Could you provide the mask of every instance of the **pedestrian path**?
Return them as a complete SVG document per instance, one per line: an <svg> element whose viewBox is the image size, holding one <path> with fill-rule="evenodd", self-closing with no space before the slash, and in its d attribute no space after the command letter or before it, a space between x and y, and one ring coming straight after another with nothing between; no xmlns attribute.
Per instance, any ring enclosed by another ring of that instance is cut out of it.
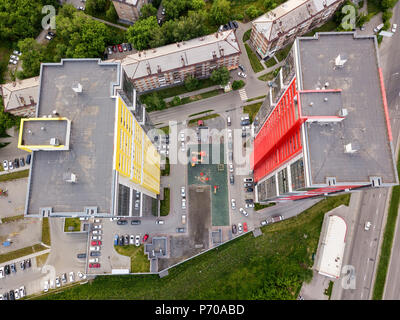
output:
<svg viewBox="0 0 400 320"><path fill-rule="evenodd" d="M240 97L242 101L247 101L248 99L247 94L245 89L240 89L239 91Z"/></svg>

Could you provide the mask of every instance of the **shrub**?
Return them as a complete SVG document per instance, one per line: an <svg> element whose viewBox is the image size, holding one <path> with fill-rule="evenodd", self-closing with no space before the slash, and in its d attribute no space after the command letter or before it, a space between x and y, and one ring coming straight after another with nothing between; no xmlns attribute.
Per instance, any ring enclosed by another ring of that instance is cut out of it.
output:
<svg viewBox="0 0 400 320"><path fill-rule="evenodd" d="M190 76L185 79L185 87L188 91L192 91L196 90L199 84L199 80L198 79L193 77L194 76Z"/></svg>
<svg viewBox="0 0 400 320"><path fill-rule="evenodd" d="M390 19L392 18L393 14L391 10L385 10L382 15L382 19L384 23L389 22L390 24Z"/></svg>
<svg viewBox="0 0 400 320"><path fill-rule="evenodd" d="M252 5L246 9L245 13L249 18L249 19L253 20L254 19L262 14L262 13L263 12L253 5Z"/></svg>
<svg viewBox="0 0 400 320"><path fill-rule="evenodd" d="M180 97L176 96L172 99L171 104L174 106L176 106L181 104L181 100Z"/></svg>
<svg viewBox="0 0 400 320"><path fill-rule="evenodd" d="M243 80L237 80L233 81L232 85L232 89L235 90L237 90L243 87L244 87L245 83Z"/></svg>
<svg viewBox="0 0 400 320"><path fill-rule="evenodd" d="M263 4L265 9L268 11L272 10L273 9L277 6L276 2L273 0L264 0Z"/></svg>

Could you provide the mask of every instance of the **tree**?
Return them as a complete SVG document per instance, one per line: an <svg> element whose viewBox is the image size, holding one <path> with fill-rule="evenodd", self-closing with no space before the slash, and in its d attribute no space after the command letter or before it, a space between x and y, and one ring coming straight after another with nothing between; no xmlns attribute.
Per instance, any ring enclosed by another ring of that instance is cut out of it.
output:
<svg viewBox="0 0 400 320"><path fill-rule="evenodd" d="M166 108L166 104L164 100L160 98L156 92L154 92L154 93L148 96L144 99L144 103L145 103L147 107L146 110L149 111L157 110L161 110Z"/></svg>
<svg viewBox="0 0 400 320"><path fill-rule="evenodd" d="M44 57L44 47L38 43L37 43L35 39L31 38L27 38L18 42L18 47L22 53L21 57L23 70L22 73L17 74L21 77L27 78L39 75L40 71L40 65L42 61L43 63Z"/></svg>
<svg viewBox="0 0 400 320"><path fill-rule="evenodd" d="M114 3L111 3L108 10L106 12L106 18L111 21L116 22L117 22L118 18L118 15L113 4Z"/></svg>
<svg viewBox="0 0 400 320"><path fill-rule="evenodd" d="M150 41L152 40L152 36L160 27L157 22L157 19L154 15L145 19L137 21L136 23L128 28L126 36L129 42L132 43L136 50L141 50L148 49L150 46Z"/></svg>
<svg viewBox="0 0 400 320"><path fill-rule="evenodd" d="M265 9L268 11L272 10L273 9L277 6L276 2L273 0L264 0L263 4Z"/></svg>
<svg viewBox="0 0 400 320"><path fill-rule="evenodd" d="M145 19L151 16L156 16L157 14L157 9L151 4L145 4L145 6L144 4L140 10L141 18L141 19Z"/></svg>
<svg viewBox="0 0 400 320"><path fill-rule="evenodd" d="M237 90L241 88L245 85L245 82L242 80L237 80L233 81L232 85L232 89L235 90Z"/></svg>
<svg viewBox="0 0 400 320"><path fill-rule="evenodd" d="M214 70L211 75L211 80L215 83L224 86L229 82L230 76L228 69L226 67L222 67L218 69L216 69Z"/></svg>
<svg viewBox="0 0 400 320"><path fill-rule="evenodd" d="M162 3L164 9L165 7L165 15L167 19L171 19L180 18L178 17L188 9L188 7L189 1L187 0L163 0Z"/></svg>
<svg viewBox="0 0 400 320"><path fill-rule="evenodd" d="M189 5L190 9L196 10L197 11L203 9L205 6L205 4L204 0L192 0Z"/></svg>
<svg viewBox="0 0 400 320"><path fill-rule="evenodd" d="M185 88L189 91L194 91L198 87L199 81L198 79L193 77L194 76L188 76L185 80L184 85L185 83Z"/></svg>
<svg viewBox="0 0 400 320"><path fill-rule="evenodd" d="M95 15L97 13L101 13L105 11L107 4L107 0L87 0L86 3L85 8L85 12L91 15Z"/></svg>
<svg viewBox="0 0 400 320"><path fill-rule="evenodd" d="M249 18L251 20L255 19L257 17L262 14L262 13L263 12L253 5L252 5L246 9L245 13Z"/></svg>
<svg viewBox="0 0 400 320"><path fill-rule="evenodd" d="M214 0L213 4L211 8L210 15L214 22L219 25L224 24L228 22L230 18L230 5L229 1L225 0Z"/></svg>

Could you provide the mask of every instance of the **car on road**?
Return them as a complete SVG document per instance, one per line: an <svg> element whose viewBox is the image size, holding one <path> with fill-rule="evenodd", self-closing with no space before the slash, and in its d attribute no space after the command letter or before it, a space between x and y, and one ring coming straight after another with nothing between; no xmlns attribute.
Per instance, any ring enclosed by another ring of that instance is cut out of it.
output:
<svg viewBox="0 0 400 320"><path fill-rule="evenodd" d="M148 233L147 235L146 233L143 238L143 242L146 242L149 237Z"/></svg>
<svg viewBox="0 0 400 320"><path fill-rule="evenodd" d="M74 272L71 271L69 274L69 280L70 282L74 282Z"/></svg>
<svg viewBox="0 0 400 320"><path fill-rule="evenodd" d="M114 245L118 245L119 237L120 236L116 235L114 237Z"/></svg>
<svg viewBox="0 0 400 320"><path fill-rule="evenodd" d="M243 231L246 232L248 231L248 227L246 222L244 222L243 225Z"/></svg>
<svg viewBox="0 0 400 320"><path fill-rule="evenodd" d="M3 168L6 172L8 169L8 161L7 160L3 160Z"/></svg>
<svg viewBox="0 0 400 320"><path fill-rule="evenodd" d="M117 223L117 225L125 225L129 222L126 220L118 220Z"/></svg>
<svg viewBox="0 0 400 320"><path fill-rule="evenodd" d="M242 233L243 231L243 227L241 223L238 223L238 233Z"/></svg>
<svg viewBox="0 0 400 320"><path fill-rule="evenodd" d="M369 231L371 226L371 222L370 221L366 221L364 227L365 231Z"/></svg>
<svg viewBox="0 0 400 320"><path fill-rule="evenodd" d="M234 223L232 226L232 233L235 234L237 233L237 227Z"/></svg>
<svg viewBox="0 0 400 320"><path fill-rule="evenodd" d="M236 203L235 199L232 198L231 201L231 206L233 210L236 209Z"/></svg>
<svg viewBox="0 0 400 320"><path fill-rule="evenodd" d="M395 33L397 29L397 24L393 24L392 29L391 28L392 33Z"/></svg>
<svg viewBox="0 0 400 320"><path fill-rule="evenodd" d="M99 251L92 251L91 253L90 251L90 256L93 256L91 257L96 256L101 256L101 252Z"/></svg>
<svg viewBox="0 0 400 320"><path fill-rule="evenodd" d="M246 211L242 208L240 208L239 211L240 213L247 217L248 215L247 211Z"/></svg>
<svg viewBox="0 0 400 320"><path fill-rule="evenodd" d="M185 232L185 228L181 227L182 228L177 228L176 231L178 233L184 233Z"/></svg>
<svg viewBox="0 0 400 320"><path fill-rule="evenodd" d="M238 76L244 78L248 77L247 76L246 74L242 72L238 72Z"/></svg>
<svg viewBox="0 0 400 320"><path fill-rule="evenodd" d="M100 263L90 263L89 266L89 268L100 268Z"/></svg>
<svg viewBox="0 0 400 320"><path fill-rule="evenodd" d="M234 175L232 174L230 174L230 184L234 184Z"/></svg>
<svg viewBox="0 0 400 320"><path fill-rule="evenodd" d="M184 132L180 132L180 141L183 142L185 141L185 136Z"/></svg>
<svg viewBox="0 0 400 320"><path fill-rule="evenodd" d="M164 220L156 220L156 224L164 224Z"/></svg>
<svg viewBox="0 0 400 320"><path fill-rule="evenodd" d="M181 195L184 199L186 195L185 191L185 187L183 185L181 188Z"/></svg>
<svg viewBox="0 0 400 320"><path fill-rule="evenodd" d="M56 287L60 287L61 285L60 277L56 277L55 281L56 285Z"/></svg>
<svg viewBox="0 0 400 320"><path fill-rule="evenodd" d="M46 280L44 283L44 287L43 291L46 292L48 292L49 288L49 280Z"/></svg>
<svg viewBox="0 0 400 320"><path fill-rule="evenodd" d="M131 245L135 244L135 239L134 235L130 235L129 245L130 244Z"/></svg>
<svg viewBox="0 0 400 320"><path fill-rule="evenodd" d="M271 217L273 223L274 222L278 222L283 220L283 216L281 215L275 215Z"/></svg>
<svg viewBox="0 0 400 320"><path fill-rule="evenodd" d="M182 209L186 209L186 199L184 198L182 198L182 204L181 202Z"/></svg>
<svg viewBox="0 0 400 320"><path fill-rule="evenodd" d="M138 246L140 245L140 237L141 236L137 235L135 237L135 245Z"/></svg>
<svg viewBox="0 0 400 320"><path fill-rule="evenodd" d="M131 223L131 225L140 225L141 224L141 220L132 220Z"/></svg>

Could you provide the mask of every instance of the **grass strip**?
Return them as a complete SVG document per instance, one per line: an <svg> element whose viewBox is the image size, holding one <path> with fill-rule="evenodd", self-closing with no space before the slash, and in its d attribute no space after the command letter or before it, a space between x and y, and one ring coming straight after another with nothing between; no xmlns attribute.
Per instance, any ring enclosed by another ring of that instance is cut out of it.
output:
<svg viewBox="0 0 400 320"><path fill-rule="evenodd" d="M191 117L202 114L207 113L215 110L209 109L211 110L207 110L200 112L189 115L189 117Z"/></svg>
<svg viewBox="0 0 400 320"><path fill-rule="evenodd" d="M259 102L257 103L252 104L244 106L243 107L243 113L247 114L249 115L249 119L251 123L252 123L255 116L258 112L263 102Z"/></svg>
<svg viewBox="0 0 400 320"><path fill-rule="evenodd" d="M40 244L36 244L34 245L23 248L10 252L3 254L0 255L0 263L3 263L8 261L13 260L41 251L49 249Z"/></svg>
<svg viewBox="0 0 400 320"><path fill-rule="evenodd" d="M187 124L192 124L196 123L200 120L206 120L218 117L221 115L218 114L213 114L199 118L189 120L189 123Z"/></svg>
<svg viewBox="0 0 400 320"><path fill-rule="evenodd" d="M115 249L119 254L130 257L131 261L131 265L130 272L133 273L140 273L149 272L150 270L150 262L147 257L148 256L144 254L144 245L137 246L133 245L129 245L125 246L114 246Z"/></svg>
<svg viewBox="0 0 400 320"><path fill-rule="evenodd" d="M81 222L79 218L65 218L64 231L65 232L79 232L81 228ZM72 228L70 231L70 227L72 227Z"/></svg>
<svg viewBox="0 0 400 320"><path fill-rule="evenodd" d="M48 217L44 217L42 220L42 242L47 245L49 246L51 245L50 230L49 223L49 219Z"/></svg>
<svg viewBox="0 0 400 320"><path fill-rule="evenodd" d="M164 188L164 199L160 201L160 216L166 216L169 214L170 210L170 189L168 188Z"/></svg>
<svg viewBox="0 0 400 320"><path fill-rule="evenodd" d="M257 211L261 210L268 207L274 206L277 203L272 203L264 204L254 203L255 207L254 205L254 210Z"/></svg>
<svg viewBox="0 0 400 320"><path fill-rule="evenodd" d="M256 54L251 50L250 46L246 43L245 42L245 46L248 57L252 68L255 73L259 72L265 69L264 68L264 67L259 60Z"/></svg>
<svg viewBox="0 0 400 320"><path fill-rule="evenodd" d="M24 215L16 215L18 216L14 216L1 218L2 223L7 223L17 221L23 219L24 219Z"/></svg>
<svg viewBox="0 0 400 320"><path fill-rule="evenodd" d="M264 95L260 96L248 99L246 102L249 102L265 98L266 96L267 95Z"/></svg>
<svg viewBox="0 0 400 320"><path fill-rule="evenodd" d="M0 182L13 180L28 177L29 175L29 169L25 169L27 170L18 171L6 174L4 174L0 175Z"/></svg>

